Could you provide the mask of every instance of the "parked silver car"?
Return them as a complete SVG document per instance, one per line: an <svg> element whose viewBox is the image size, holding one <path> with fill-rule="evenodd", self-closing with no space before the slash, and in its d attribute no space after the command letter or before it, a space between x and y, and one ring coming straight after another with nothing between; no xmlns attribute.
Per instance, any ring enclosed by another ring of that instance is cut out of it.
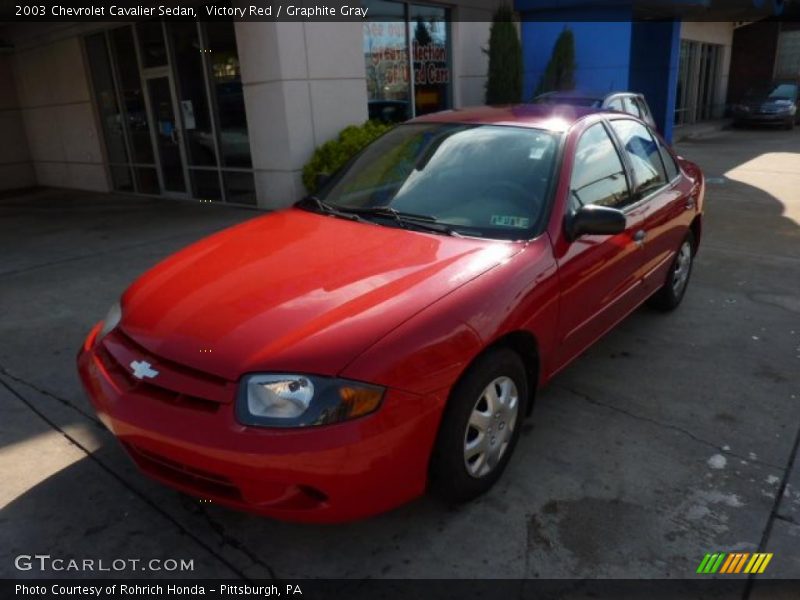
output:
<svg viewBox="0 0 800 600"><path fill-rule="evenodd" d="M533 98L533 103L554 104L564 104L605 109L628 113L640 118L656 129L657 128L650 109L643 94L623 91L609 92L591 92L572 90L570 91L560 91L544 93Z"/></svg>

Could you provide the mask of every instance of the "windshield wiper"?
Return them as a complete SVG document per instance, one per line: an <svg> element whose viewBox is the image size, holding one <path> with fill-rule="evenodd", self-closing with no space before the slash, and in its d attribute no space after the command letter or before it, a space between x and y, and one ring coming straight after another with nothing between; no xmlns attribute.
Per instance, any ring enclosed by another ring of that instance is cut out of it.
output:
<svg viewBox="0 0 800 600"><path fill-rule="evenodd" d="M400 211L390 206L376 206L374 207L352 207L342 208L342 210L360 215L384 216L392 219L400 226L407 229L411 227L428 231L459 237L462 236L447 224L440 223L434 216L411 213Z"/></svg>
<svg viewBox="0 0 800 600"><path fill-rule="evenodd" d="M323 214L325 214L353 221L365 221L357 214L350 211L344 211L324 201L317 196L312 194L305 197L296 203L296 206L312 208Z"/></svg>

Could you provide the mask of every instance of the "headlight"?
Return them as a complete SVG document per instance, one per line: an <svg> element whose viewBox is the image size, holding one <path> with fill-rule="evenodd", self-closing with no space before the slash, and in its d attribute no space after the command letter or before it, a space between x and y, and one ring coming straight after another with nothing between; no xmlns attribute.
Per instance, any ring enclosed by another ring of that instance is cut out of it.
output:
<svg viewBox="0 0 800 600"><path fill-rule="evenodd" d="M376 410L382 400L384 388L347 380L296 374L255 374L245 376L240 384L236 402L236 413L238 421L246 425L268 427L303 427L335 423L363 416Z"/></svg>
<svg viewBox="0 0 800 600"><path fill-rule="evenodd" d="M121 317L121 307L119 302L117 301L110 308L103 322L103 326L97 336L97 341L99 341L114 329L119 324Z"/></svg>

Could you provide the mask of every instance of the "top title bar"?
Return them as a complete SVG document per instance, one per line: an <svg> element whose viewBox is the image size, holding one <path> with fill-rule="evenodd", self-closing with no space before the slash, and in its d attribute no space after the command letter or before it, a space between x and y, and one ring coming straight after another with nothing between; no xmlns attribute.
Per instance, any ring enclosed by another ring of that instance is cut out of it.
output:
<svg viewBox="0 0 800 600"><path fill-rule="evenodd" d="M193 0L174 0L98 2L62 0L0 0L0 22L63 22L130 21L144 19L212 21L218 19L244 21L392 21L397 19L396 12L385 8L401 0L386 2L375 0L281 0L200 2ZM681 19L687 21L749 21L773 18L784 20L800 20L800 0L514 0L510 1L522 21L613 21ZM450 0L453 21L489 21L498 0Z"/></svg>

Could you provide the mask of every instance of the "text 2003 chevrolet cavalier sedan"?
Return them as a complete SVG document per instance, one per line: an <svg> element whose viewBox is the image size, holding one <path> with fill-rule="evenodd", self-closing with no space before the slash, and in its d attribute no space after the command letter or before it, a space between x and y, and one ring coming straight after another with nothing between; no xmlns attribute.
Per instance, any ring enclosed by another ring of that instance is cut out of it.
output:
<svg viewBox="0 0 800 600"><path fill-rule="evenodd" d="M454 502L469 499L489 489L508 463L536 391L604 333L646 300L663 309L676 308L684 295L701 234L704 180L697 166L674 155L647 125L629 116L560 106L528 106L454 111L422 117L398 127L373 143L316 195L289 209L260 217L207 238L171 256L135 282L87 338L77 360L82 381L98 413L146 474L188 493L222 504L291 520L340 521L382 512L420 495L428 486Z"/></svg>

